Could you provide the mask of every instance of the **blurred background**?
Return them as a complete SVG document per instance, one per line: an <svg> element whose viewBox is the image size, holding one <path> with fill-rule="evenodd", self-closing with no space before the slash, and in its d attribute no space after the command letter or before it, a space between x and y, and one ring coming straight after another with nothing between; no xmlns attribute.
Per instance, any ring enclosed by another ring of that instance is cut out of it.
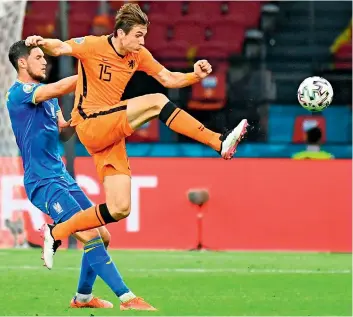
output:
<svg viewBox="0 0 353 317"><path fill-rule="evenodd" d="M194 62L205 57L213 64L213 73L201 82L188 88L168 90L144 73L135 73L122 98L129 98L149 93L161 92L212 129L219 132L236 125L245 117L252 124L247 139L241 143L233 161L224 161L212 150L173 133L157 120L144 125L128 139L127 148L132 172L131 213L127 219L108 226L111 236L109 250L126 280L136 293L149 301L165 315L237 316L352 316L352 1L138 1L151 21L146 39L146 46L161 63L171 70L192 72ZM64 242L55 258L55 269L49 273L41 267L40 250L42 243L38 228L51 220L29 202L23 187L23 168L4 103L6 92L17 76L7 59L8 49L13 42L33 34L65 40L74 37L112 33L115 14L124 1L0 1L0 279L4 286L1 295L0 312L5 315L69 315L67 305L76 288L81 252L73 249L82 247L73 239ZM106 200L91 158L76 137L60 146L69 170L95 205ZM323 76L333 85L334 97L332 104L321 113L311 113L303 109L297 101L297 90L301 82L309 76ZM72 57L49 58L48 83L76 73L77 61ZM117 299L98 279L94 289L95 294L117 304ZM73 95L67 95L59 101L67 120L73 105ZM215 251L235 250L238 252L187 252L204 249ZM80 310L77 315L87 315L87 310ZM116 309L103 314L116 315ZM55 296L55 301L48 299L48 294Z"/></svg>
<svg viewBox="0 0 353 317"><path fill-rule="evenodd" d="M146 39L146 46L158 61L171 70L192 72L194 62L201 58L207 58L213 66L213 73L201 82L185 89L166 89L151 77L137 71L126 89L123 99L156 92L164 93L174 102L200 120L209 128L219 132L237 125L242 118L247 118L251 125L247 139L241 143L234 159L230 162L222 162L215 151L174 133L156 119L146 124L128 138L127 149L133 173L132 211L124 226L112 226L118 234L112 243L111 247L174 248L187 249L197 244L198 230L197 219L198 208L189 202L186 193L193 188L207 188L210 196L202 229L208 246L223 249L277 249L351 251L352 71L352 3L343 1L137 1L151 21ZM7 60L7 49L14 39L35 34L64 40L74 37L112 33L116 11L123 5L124 1L18 1L0 4L1 27L0 48L3 52L0 66L2 73L9 74L13 71ZM15 232L30 232L29 244L35 246L40 244L40 237L35 231L46 218L28 202L22 187L22 169L17 147L13 140L11 127L3 115L0 127L1 171L1 197L0 245L16 245ZM74 137L70 142L61 145L68 169L95 203L104 201L103 190L97 179L92 160L78 139ZM304 78L315 75L324 77L332 84L334 92L333 103L322 113L311 113L303 109L297 101L297 89ZM76 73L77 61L72 57L48 58L48 83ZM69 118L73 103L73 94L59 100L65 116ZM0 79L1 93L5 94L14 77L4 76ZM156 223L151 219L158 219L163 225L156 234ZM171 222L170 215L174 213L182 215ZM75 246L74 240L70 239L69 246ZM15 194L14 188L21 188ZM224 195L233 199L224 199Z"/></svg>
<svg viewBox="0 0 353 317"><path fill-rule="evenodd" d="M253 124L247 140L240 147L237 157L290 157L295 153L305 149L306 130L318 126L322 133L320 144L337 158L351 158L352 66L352 7L349 1L212 1L208 2L196 1L137 1L148 16L151 22L146 39L146 46L153 54L155 58L171 70L190 71L194 62L201 58L207 58L213 66L213 74L199 84L188 88L168 91L152 78L143 73L137 72L127 87L123 99L148 93L161 92L203 122L208 127L220 132L225 128L234 127L242 118L246 118ZM34 34L65 39L91 34L95 35L110 34L114 25L114 16L124 1L28 1L23 27L23 37ZM198 145L185 147L181 145L192 141L170 131L162 124L156 120L143 127L129 139L128 151L130 156L218 156L211 150ZM333 104L324 113L312 114L302 109L297 102L297 89L302 80L313 75L325 77L332 85L335 93ZM75 60L65 62L61 72L58 59L50 59L52 66L49 70L49 82L57 80L64 75L75 73ZM77 140L75 144L76 155L81 156L88 154Z"/></svg>

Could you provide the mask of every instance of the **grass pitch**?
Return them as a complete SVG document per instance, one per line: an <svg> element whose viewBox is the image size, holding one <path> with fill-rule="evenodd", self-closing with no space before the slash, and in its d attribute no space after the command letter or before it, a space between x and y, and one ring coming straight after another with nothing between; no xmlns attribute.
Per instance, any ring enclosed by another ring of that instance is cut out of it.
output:
<svg viewBox="0 0 353 317"><path fill-rule="evenodd" d="M352 316L352 254L293 253L202 252L144 251L110 251L112 256L127 284L136 295L143 297L160 310L157 312L120 312L119 301L106 285L98 277L94 289L94 294L114 303L115 309L68 309L69 302L76 291L82 252L73 250L58 251L55 257L55 265L52 271L43 268L39 248L26 250L0 250L0 316L115 316L119 315L152 316L242 316Z"/></svg>

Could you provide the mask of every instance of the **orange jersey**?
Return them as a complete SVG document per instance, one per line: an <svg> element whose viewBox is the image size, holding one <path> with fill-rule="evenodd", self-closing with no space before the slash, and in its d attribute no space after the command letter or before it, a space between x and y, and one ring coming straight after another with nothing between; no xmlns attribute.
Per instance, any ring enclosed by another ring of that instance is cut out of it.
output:
<svg viewBox="0 0 353 317"><path fill-rule="evenodd" d="M124 56L117 53L111 41L112 35L108 36L88 36L81 38L77 38L66 41L72 48L72 56L79 58L78 75L78 80L75 95L75 104L72 113L72 125L74 126L78 124L88 116L96 112L109 110L114 105L118 104L125 89L127 84L133 75L135 71L143 71L152 76L158 74L164 67L154 59L151 54L146 48L142 48L138 53L129 53Z"/></svg>

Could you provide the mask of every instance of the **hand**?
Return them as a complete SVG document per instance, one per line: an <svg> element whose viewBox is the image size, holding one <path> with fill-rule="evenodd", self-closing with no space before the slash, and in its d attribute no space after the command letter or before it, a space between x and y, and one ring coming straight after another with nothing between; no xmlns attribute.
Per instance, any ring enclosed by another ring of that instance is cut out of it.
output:
<svg viewBox="0 0 353 317"><path fill-rule="evenodd" d="M208 76L212 71L212 67L207 60L198 60L194 65L194 73L202 79Z"/></svg>
<svg viewBox="0 0 353 317"><path fill-rule="evenodd" d="M32 36L28 36L25 41L25 45L28 46L39 46L44 44L44 39L40 36L34 35Z"/></svg>
<svg viewBox="0 0 353 317"><path fill-rule="evenodd" d="M72 119L71 119L67 121L63 120L64 121L59 120L58 123L58 127L61 129L69 127L71 123Z"/></svg>

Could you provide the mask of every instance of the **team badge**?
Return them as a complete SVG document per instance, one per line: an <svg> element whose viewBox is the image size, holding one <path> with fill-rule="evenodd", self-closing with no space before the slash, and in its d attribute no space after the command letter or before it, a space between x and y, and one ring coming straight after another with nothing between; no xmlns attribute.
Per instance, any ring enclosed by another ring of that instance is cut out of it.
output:
<svg viewBox="0 0 353 317"><path fill-rule="evenodd" d="M84 42L85 38L84 37L80 37L78 38L74 38L73 41L77 44L82 44Z"/></svg>
<svg viewBox="0 0 353 317"><path fill-rule="evenodd" d="M26 93L31 93L33 90L33 85L28 84L24 84L23 87L23 91Z"/></svg>

